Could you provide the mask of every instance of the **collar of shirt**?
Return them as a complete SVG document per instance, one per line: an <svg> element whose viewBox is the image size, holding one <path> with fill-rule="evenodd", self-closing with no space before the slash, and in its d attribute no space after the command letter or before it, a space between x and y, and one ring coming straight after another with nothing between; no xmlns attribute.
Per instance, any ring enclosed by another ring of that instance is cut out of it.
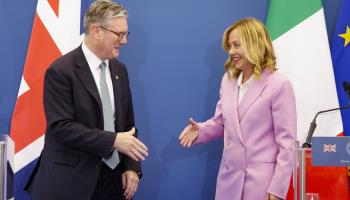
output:
<svg viewBox="0 0 350 200"><path fill-rule="evenodd" d="M243 79L243 73L241 72L237 80L237 82L239 89L238 100L238 104L239 104L245 95L252 81L253 81L253 76L255 75L251 75L251 77L244 83L242 83Z"/></svg>
<svg viewBox="0 0 350 200"><path fill-rule="evenodd" d="M243 79L243 73L241 72L237 80L237 83L240 88L245 88L249 87L249 86L251 83L253 79L254 75L251 75L249 79L244 83L242 83Z"/></svg>
<svg viewBox="0 0 350 200"><path fill-rule="evenodd" d="M100 65L103 61L96 56L85 44L83 41L82 46L82 50L84 54L90 68L90 69L93 73L97 71L99 71L99 67ZM106 65L107 69L109 67L109 63L108 60L105 60Z"/></svg>

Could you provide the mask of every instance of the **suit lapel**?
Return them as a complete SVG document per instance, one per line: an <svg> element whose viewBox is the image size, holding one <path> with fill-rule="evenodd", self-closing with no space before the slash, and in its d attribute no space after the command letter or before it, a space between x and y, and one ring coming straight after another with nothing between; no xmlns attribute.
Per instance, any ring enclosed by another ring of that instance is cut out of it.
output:
<svg viewBox="0 0 350 200"><path fill-rule="evenodd" d="M241 141L243 141L243 137L240 126L239 121L237 106L238 96L238 90L237 79L230 79L232 80L226 79L229 81L224 85L227 86L220 91L225 93L221 95L226 99L222 103L226 104L225 105L224 109L227 114L225 115L230 119L227 119L228 123L232 123L233 126L237 135Z"/></svg>
<svg viewBox="0 0 350 200"><path fill-rule="evenodd" d="M102 109L102 105L97 87L93 76L86 59L82 51L81 46L77 49L76 60L76 66L77 66L76 70L78 78L79 78L85 87L87 91L88 91L99 106L100 113L102 118L103 118Z"/></svg>
<svg viewBox="0 0 350 200"><path fill-rule="evenodd" d="M119 69L117 65L113 60L109 60L109 66L111 77L112 82L113 86L114 100L115 108L116 128L115 126L116 131L121 131L123 122L122 121L123 118L122 117L121 90L120 83L121 85L120 79L122 74L121 73L118 69Z"/></svg>
<svg viewBox="0 0 350 200"><path fill-rule="evenodd" d="M238 138L239 137L241 141L244 141L243 136L239 122L238 107L238 95L239 93L237 81L238 80L234 79L233 78L234 82L233 98L233 102L234 106L232 110L234 114L229 116L233 116L233 120L231 120L234 124L235 129L238 134Z"/></svg>
<svg viewBox="0 0 350 200"><path fill-rule="evenodd" d="M241 101L238 106L238 112L239 122L241 121L249 108L256 100L261 93L263 91L267 84L267 79L270 72L268 70L264 70L261 76L260 80L254 79L251 84L246 93Z"/></svg>

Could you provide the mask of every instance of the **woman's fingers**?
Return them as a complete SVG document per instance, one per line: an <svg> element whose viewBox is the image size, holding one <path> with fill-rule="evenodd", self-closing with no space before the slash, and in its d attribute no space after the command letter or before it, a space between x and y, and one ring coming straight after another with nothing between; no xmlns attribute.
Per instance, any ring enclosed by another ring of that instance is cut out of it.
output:
<svg viewBox="0 0 350 200"><path fill-rule="evenodd" d="M189 126L187 126L182 132L179 137L179 140L182 140L185 136L187 133L189 129Z"/></svg>

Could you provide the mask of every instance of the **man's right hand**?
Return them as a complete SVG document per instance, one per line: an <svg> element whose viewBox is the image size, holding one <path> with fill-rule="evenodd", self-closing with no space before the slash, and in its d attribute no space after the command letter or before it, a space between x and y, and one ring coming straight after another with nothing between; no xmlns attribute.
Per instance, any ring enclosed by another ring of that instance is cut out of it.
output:
<svg viewBox="0 0 350 200"><path fill-rule="evenodd" d="M134 136L135 132L135 128L133 127L130 131L124 132L120 132L118 133L113 146L115 149L127 155L135 161L144 160L147 155L148 157L148 148L138 139Z"/></svg>

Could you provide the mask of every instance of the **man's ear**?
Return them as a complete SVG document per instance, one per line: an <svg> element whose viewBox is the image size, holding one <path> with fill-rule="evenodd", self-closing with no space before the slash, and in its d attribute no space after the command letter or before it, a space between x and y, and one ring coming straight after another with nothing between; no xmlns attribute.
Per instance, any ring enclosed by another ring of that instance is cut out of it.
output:
<svg viewBox="0 0 350 200"><path fill-rule="evenodd" d="M90 27L90 29L89 34L94 38L98 40L101 38L102 31L99 24L95 23L93 23Z"/></svg>

